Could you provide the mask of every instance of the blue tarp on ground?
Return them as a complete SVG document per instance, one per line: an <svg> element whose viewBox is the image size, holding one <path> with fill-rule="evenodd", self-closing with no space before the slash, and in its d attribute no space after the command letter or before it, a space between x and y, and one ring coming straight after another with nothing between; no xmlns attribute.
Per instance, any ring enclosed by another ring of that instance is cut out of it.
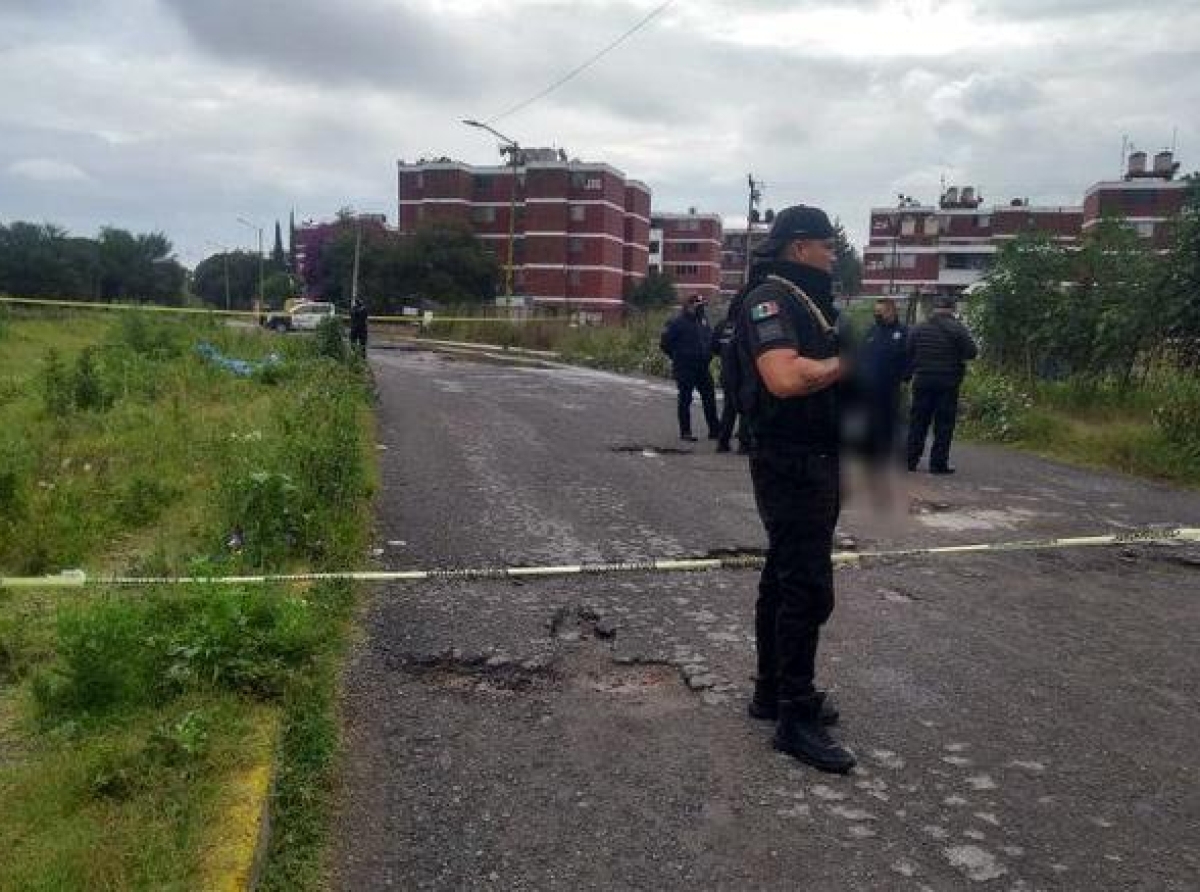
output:
<svg viewBox="0 0 1200 892"><path fill-rule="evenodd" d="M243 377L252 376L258 369L281 362L281 358L278 354L272 353L260 361L253 361L226 357L214 346L206 342L201 342L196 345L196 351L207 360L218 366Z"/></svg>

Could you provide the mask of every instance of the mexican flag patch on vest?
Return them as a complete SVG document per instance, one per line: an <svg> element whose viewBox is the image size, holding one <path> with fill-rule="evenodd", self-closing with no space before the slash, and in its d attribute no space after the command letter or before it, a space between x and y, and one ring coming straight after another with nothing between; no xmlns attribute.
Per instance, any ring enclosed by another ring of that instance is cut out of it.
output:
<svg viewBox="0 0 1200 892"><path fill-rule="evenodd" d="M752 307L751 312L751 318L753 322L760 322L774 317L780 314L780 309L778 303L774 301L765 301Z"/></svg>

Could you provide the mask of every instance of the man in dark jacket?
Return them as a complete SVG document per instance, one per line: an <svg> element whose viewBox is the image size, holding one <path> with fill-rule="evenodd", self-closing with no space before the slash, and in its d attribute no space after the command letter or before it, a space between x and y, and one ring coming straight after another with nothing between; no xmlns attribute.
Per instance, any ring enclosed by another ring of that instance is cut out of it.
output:
<svg viewBox="0 0 1200 892"><path fill-rule="evenodd" d="M934 474L953 474L955 469L949 465L950 448L957 416L959 388L965 375L966 363L977 356L977 346L967 329L954 315L955 301L952 296L941 295L935 298L933 313L926 321L915 326L908 335L906 347L908 367L913 379L913 392L907 453L908 471L916 471L924 450L926 437L932 420L934 434L930 457L930 472Z"/></svg>
<svg viewBox="0 0 1200 892"><path fill-rule="evenodd" d="M768 537L767 560L760 579L755 621L758 674L749 712L755 718L776 719L774 747L824 771L843 773L854 767L855 757L830 737L825 727L837 721L837 711L815 684L815 668L820 629L832 613L834 602L832 558L833 536L840 509L840 416L836 383L844 376L831 292L835 232L825 212L801 204L778 213L767 238L755 250L756 262L737 323L738 373L751 383L744 405L751 433L750 469L757 507Z"/></svg>
<svg viewBox="0 0 1200 892"><path fill-rule="evenodd" d="M901 388L907 372L906 338L908 329L899 322L895 301L890 298L880 298L874 304L874 323L863 339L858 355L857 375L866 405L867 429L865 446L868 459L874 462L885 462L895 454L896 426L899 412Z"/></svg>
<svg viewBox="0 0 1200 892"><path fill-rule="evenodd" d="M351 306L350 315L350 330L349 335L351 344L361 355L365 356L367 347L368 329L368 312L365 302L360 299L355 298Z"/></svg>
<svg viewBox="0 0 1200 892"><path fill-rule="evenodd" d="M691 407L693 390L699 391L707 425L709 439L717 439L719 424L716 407L714 387L710 370L712 332L705 315L706 299L698 294L690 297L678 314L667 323L660 337L660 349L669 357L678 389L678 422L681 440L695 441L691 426Z"/></svg>

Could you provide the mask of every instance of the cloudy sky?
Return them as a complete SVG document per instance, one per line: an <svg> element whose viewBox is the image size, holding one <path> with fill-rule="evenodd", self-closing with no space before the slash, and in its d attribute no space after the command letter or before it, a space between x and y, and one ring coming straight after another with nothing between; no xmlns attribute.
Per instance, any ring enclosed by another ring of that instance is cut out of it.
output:
<svg viewBox="0 0 1200 892"><path fill-rule="evenodd" d="M586 160L607 162L650 184L658 210L702 209L744 219L746 172L766 182L766 206L816 202L841 218L861 244L870 207L894 202L897 191L935 200L940 180L979 187L989 201L1021 196L1046 204L1077 204L1088 184L1117 174L1123 135L1152 152L1176 139L1185 171L1200 168L1200 4L1192 0L710 0L677 0L646 27L564 88L495 125L526 145L556 145ZM395 161L444 154L474 163L497 163L495 140L458 122L464 117L490 119L539 91L606 45L662 3L649 0L0 0L0 221L49 220L86 235L107 224L168 233L189 266L213 250L210 243L247 245L254 237L236 217L271 225L294 208L298 219L328 217L343 205L394 215Z"/></svg>

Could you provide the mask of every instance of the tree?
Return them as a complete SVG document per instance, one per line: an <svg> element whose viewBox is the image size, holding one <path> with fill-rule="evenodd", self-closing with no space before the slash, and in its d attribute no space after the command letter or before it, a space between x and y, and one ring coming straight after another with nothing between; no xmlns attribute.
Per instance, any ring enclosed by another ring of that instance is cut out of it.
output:
<svg viewBox="0 0 1200 892"><path fill-rule="evenodd" d="M192 286L193 292L205 303L215 308L226 309L226 269L228 272L229 294L229 308L236 310L252 310L258 282L258 256L254 253L240 250L227 253L218 253L204 259L194 269Z"/></svg>
<svg viewBox="0 0 1200 892"><path fill-rule="evenodd" d="M1176 221L1173 244L1162 286L1162 312L1167 334L1176 341L1184 360L1192 367L1200 366L1200 174L1192 174L1187 179L1190 185L1181 213Z"/></svg>
<svg viewBox="0 0 1200 892"><path fill-rule="evenodd" d="M640 281L629 289L625 300L634 308L643 311L675 305L678 300L676 287L673 279L669 274L655 270L650 272Z"/></svg>
<svg viewBox="0 0 1200 892"><path fill-rule="evenodd" d="M973 328L978 335L987 361L999 368L1031 379L1044 370L1056 335L1055 310L1069 276L1069 256L1064 249L1043 233L1027 232L1004 244L981 286L971 297L967 312Z"/></svg>
<svg viewBox="0 0 1200 892"><path fill-rule="evenodd" d="M72 237L55 225L15 222L7 227L0 226L0 290L20 295L75 300L145 300L161 303L178 303L182 298L187 271L172 257L172 245L161 232L137 235L111 227L102 230L98 239Z"/></svg>
<svg viewBox="0 0 1200 892"><path fill-rule="evenodd" d="M278 219L275 223L275 234L274 245L270 257L269 268L274 271L280 273L286 273L288 270L288 257L283 248L281 227Z"/></svg>
<svg viewBox="0 0 1200 892"><path fill-rule="evenodd" d="M834 224L835 234L834 292L846 297L857 296L861 290L863 266L856 248L851 244L840 220L835 219Z"/></svg>
<svg viewBox="0 0 1200 892"><path fill-rule="evenodd" d="M1157 260L1152 248L1128 223L1112 218L1102 218L1097 225L1088 230L1082 238L1079 250L1071 258L1073 283L1062 290L1055 307L1053 353L1070 372L1095 381L1114 374L1124 383L1129 381L1137 361L1162 321L1154 302Z"/></svg>
<svg viewBox="0 0 1200 892"><path fill-rule="evenodd" d="M293 279L287 272L272 272L264 281L263 288L265 305L269 308L282 308L287 300L295 296Z"/></svg>
<svg viewBox="0 0 1200 892"><path fill-rule="evenodd" d="M338 235L323 247L321 259L322 280L318 284L325 298L341 305L348 304L352 288L355 244L361 231L358 293L367 298L373 312L398 311L405 298L415 295L446 303L470 303L491 300L499 274L497 261L467 225L448 221L432 222L421 226L411 235L397 236L381 228L360 225L346 218Z"/></svg>

